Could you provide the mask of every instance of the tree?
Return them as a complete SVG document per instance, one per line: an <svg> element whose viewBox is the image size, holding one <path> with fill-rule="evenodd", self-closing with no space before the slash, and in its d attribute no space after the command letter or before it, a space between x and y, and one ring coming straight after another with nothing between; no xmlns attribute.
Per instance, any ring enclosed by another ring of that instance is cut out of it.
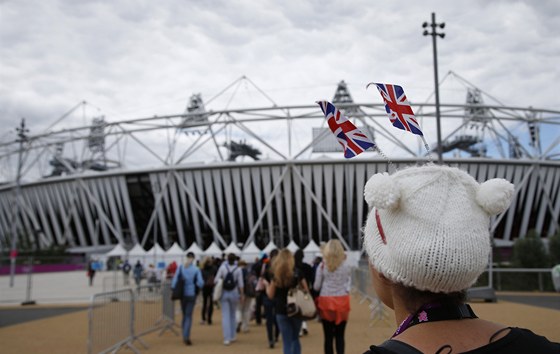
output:
<svg viewBox="0 0 560 354"><path fill-rule="evenodd" d="M559 264L560 264L560 232L559 230L556 234L549 239L549 255L550 261L552 266Z"/></svg>
<svg viewBox="0 0 560 354"><path fill-rule="evenodd" d="M539 234L534 230L530 230L524 238L518 238L515 242L513 248L513 263L515 267L526 268L544 268L548 266L548 259L545 247Z"/></svg>

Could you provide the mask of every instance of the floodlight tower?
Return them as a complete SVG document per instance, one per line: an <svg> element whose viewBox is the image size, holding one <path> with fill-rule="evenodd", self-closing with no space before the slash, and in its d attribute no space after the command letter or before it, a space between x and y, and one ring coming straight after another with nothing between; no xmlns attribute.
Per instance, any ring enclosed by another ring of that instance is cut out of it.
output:
<svg viewBox="0 0 560 354"><path fill-rule="evenodd" d="M445 37L445 33L438 33L437 28L443 29L445 27L445 23L436 24L435 13L431 13L431 24L428 24L428 22L424 22L422 26L425 29L423 33L424 36L430 35L432 36L434 69L435 89L436 120L437 126L437 143L438 163L442 165L442 150L441 131L439 95L439 82L438 75L437 52L436 39L439 35L442 39ZM431 32L426 29L429 25L431 28Z"/></svg>
<svg viewBox="0 0 560 354"><path fill-rule="evenodd" d="M25 125L25 118L22 118L20 127L16 128L17 136L16 142L19 142L19 147L18 162L16 176L15 197L16 199L13 208L13 217L11 227L12 238L11 242L10 261L10 287L14 287L14 281L17 252L17 220L19 216L19 208L21 189L20 183L22 163L23 146L27 141L27 134L29 131Z"/></svg>

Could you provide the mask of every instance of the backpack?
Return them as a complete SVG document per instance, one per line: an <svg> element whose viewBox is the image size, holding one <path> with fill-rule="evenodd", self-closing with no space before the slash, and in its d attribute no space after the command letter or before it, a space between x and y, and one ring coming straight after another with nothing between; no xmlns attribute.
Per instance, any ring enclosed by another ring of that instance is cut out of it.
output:
<svg viewBox="0 0 560 354"><path fill-rule="evenodd" d="M223 285L223 289L226 290L231 290L235 289L236 285L237 285L233 274L237 267L235 267L231 270L228 269L230 268L226 266L227 272L226 276L224 278Z"/></svg>
<svg viewBox="0 0 560 354"><path fill-rule="evenodd" d="M247 269L243 269L244 281L244 292L245 296L250 297L256 297L256 292L257 294L256 288L258 280L258 277L252 272L247 271Z"/></svg>
<svg viewBox="0 0 560 354"><path fill-rule="evenodd" d="M204 285L205 288L210 288L214 287L214 275L215 271L214 268L205 268L202 273L205 280Z"/></svg>
<svg viewBox="0 0 560 354"><path fill-rule="evenodd" d="M125 263L123 267L123 269L124 273L128 274L131 270L131 265L129 263Z"/></svg>

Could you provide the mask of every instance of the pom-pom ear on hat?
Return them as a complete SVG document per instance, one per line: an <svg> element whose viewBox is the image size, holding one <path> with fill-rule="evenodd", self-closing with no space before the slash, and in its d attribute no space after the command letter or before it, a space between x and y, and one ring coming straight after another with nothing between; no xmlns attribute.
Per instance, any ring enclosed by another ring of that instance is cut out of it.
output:
<svg viewBox="0 0 560 354"><path fill-rule="evenodd" d="M398 205L400 197L400 191L398 186L393 179L393 178L386 173L380 173L372 176L365 185L364 192L364 197L368 205L383 209L395 209Z"/></svg>
<svg viewBox="0 0 560 354"><path fill-rule="evenodd" d="M513 184L504 179L499 179L495 178L487 181L481 184L478 189L476 195L476 201L489 215L496 215L506 210L509 206L512 199L514 188Z"/></svg>

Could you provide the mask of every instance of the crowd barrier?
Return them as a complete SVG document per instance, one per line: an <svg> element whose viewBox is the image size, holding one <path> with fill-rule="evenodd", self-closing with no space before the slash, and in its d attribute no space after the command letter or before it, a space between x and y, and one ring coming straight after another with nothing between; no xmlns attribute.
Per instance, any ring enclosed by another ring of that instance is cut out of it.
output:
<svg viewBox="0 0 560 354"><path fill-rule="evenodd" d="M366 267L359 267L357 268L353 268L352 275L352 286L354 291L359 293L361 297L360 303L369 302L369 307L371 312L370 323L370 327L380 322L390 323L386 308L375 292L372 284L372 280L370 270Z"/></svg>
<svg viewBox="0 0 560 354"><path fill-rule="evenodd" d="M106 292L94 295L90 304L89 315L88 353L114 353L125 347L136 353L140 353L133 344L138 341L144 348L149 347L139 338L154 331L160 331L160 335L167 330L179 335L174 327L179 326L175 322L175 301L171 301L171 292L170 281L166 280L160 284L154 284Z"/></svg>

